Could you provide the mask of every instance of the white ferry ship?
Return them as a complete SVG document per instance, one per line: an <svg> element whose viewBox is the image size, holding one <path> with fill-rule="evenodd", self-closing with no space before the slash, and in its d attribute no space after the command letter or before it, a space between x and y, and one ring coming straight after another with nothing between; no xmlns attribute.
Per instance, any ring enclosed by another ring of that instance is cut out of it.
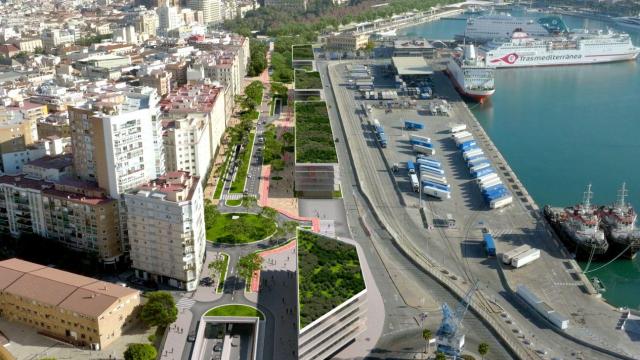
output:
<svg viewBox="0 0 640 360"><path fill-rule="evenodd" d="M515 32L524 32L535 37L555 35L568 32L568 28L560 17L556 16L547 16L536 19L529 17L517 17L502 13L476 17L468 18L464 36L469 40L479 42L484 42L496 39L508 38Z"/></svg>
<svg viewBox="0 0 640 360"><path fill-rule="evenodd" d="M481 47L480 51L485 58L487 64L498 68L511 67L569 65L602 63L637 59L640 49L632 44L631 40L627 34L622 34L609 32L605 33L600 32L593 34L584 31L579 33L573 33L566 36L561 36L541 38L534 38L523 32L515 32L509 40L499 41L493 41Z"/></svg>
<svg viewBox="0 0 640 360"><path fill-rule="evenodd" d="M448 61L446 70L453 82L457 90L464 96L476 101L481 102L486 98L492 95L495 91L494 73L495 69L487 65L484 59L476 56L475 46L471 45L466 45L464 51L453 55Z"/></svg>
<svg viewBox="0 0 640 360"><path fill-rule="evenodd" d="M614 19L616 24L621 27L628 29L635 30L640 30L640 14L639 16L633 17L622 17L616 18Z"/></svg>

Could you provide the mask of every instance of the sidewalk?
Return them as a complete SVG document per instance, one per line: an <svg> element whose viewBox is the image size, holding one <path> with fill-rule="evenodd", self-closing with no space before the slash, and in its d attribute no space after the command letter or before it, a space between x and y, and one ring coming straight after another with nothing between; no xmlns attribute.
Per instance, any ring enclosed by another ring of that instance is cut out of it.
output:
<svg viewBox="0 0 640 360"><path fill-rule="evenodd" d="M159 359L166 360L181 360L185 345L186 345L189 331L193 315L190 310L180 309L177 320L172 324L168 328L163 350L160 353Z"/></svg>
<svg viewBox="0 0 640 360"><path fill-rule="evenodd" d="M295 251L297 242L294 240L286 244L277 248L271 249L258 253L264 260L262 267L262 270L281 270L295 271L295 262L291 267L292 257L289 253L290 249L293 253L295 259ZM251 292L258 292L260 287L260 270L253 272L250 286ZM286 262L284 259L284 254L286 254ZM278 267L278 262L281 265Z"/></svg>

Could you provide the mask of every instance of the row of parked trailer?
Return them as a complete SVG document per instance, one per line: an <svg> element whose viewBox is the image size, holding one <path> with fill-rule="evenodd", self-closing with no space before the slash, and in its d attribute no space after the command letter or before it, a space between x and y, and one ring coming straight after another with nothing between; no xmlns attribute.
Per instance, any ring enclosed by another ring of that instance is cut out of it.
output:
<svg viewBox="0 0 640 360"><path fill-rule="evenodd" d="M472 177L476 180L485 200L492 209L503 207L512 203L513 197L497 174L491 163L470 132L466 130L466 125L462 124L454 124L450 126L451 136L457 147L461 152Z"/></svg>
<svg viewBox="0 0 640 360"><path fill-rule="evenodd" d="M523 245L519 247L508 252L502 254L502 260L504 264L511 265L516 268L519 268L536 260L539 258L541 253L539 249L535 249L528 245Z"/></svg>
<svg viewBox="0 0 640 360"><path fill-rule="evenodd" d="M425 154L419 153L418 152L415 163L411 160L407 162L407 166L413 189L416 193L421 191L426 195L440 199L451 199L451 187L446 178L441 162ZM429 138L419 136L411 139L413 143L418 141L423 145L416 145L418 146L434 149ZM426 144L430 146L429 148Z"/></svg>
<svg viewBox="0 0 640 360"><path fill-rule="evenodd" d="M541 300L530 290L524 285L518 285L516 289L516 293L529 305L555 326L560 329L564 330L569 327L569 319L561 314L557 312L545 302Z"/></svg>

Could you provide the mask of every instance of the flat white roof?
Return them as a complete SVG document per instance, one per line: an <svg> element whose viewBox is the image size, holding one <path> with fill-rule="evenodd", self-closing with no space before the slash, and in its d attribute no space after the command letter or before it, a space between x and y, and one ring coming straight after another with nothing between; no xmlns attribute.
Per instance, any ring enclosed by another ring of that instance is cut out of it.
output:
<svg viewBox="0 0 640 360"><path fill-rule="evenodd" d="M393 64L397 71L398 75L433 75L433 69L427 64L426 60L422 57L393 57L392 60Z"/></svg>

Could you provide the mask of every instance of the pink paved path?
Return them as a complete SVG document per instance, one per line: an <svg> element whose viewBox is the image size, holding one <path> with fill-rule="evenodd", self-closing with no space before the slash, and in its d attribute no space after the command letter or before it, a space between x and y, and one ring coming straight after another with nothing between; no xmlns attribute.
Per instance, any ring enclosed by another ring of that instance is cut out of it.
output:
<svg viewBox="0 0 640 360"><path fill-rule="evenodd" d="M271 249L258 253L262 257L264 258L270 255L286 251L295 248L297 243L296 240L294 240L280 247ZM251 292L258 292L260 283L260 270L253 272L250 286Z"/></svg>

